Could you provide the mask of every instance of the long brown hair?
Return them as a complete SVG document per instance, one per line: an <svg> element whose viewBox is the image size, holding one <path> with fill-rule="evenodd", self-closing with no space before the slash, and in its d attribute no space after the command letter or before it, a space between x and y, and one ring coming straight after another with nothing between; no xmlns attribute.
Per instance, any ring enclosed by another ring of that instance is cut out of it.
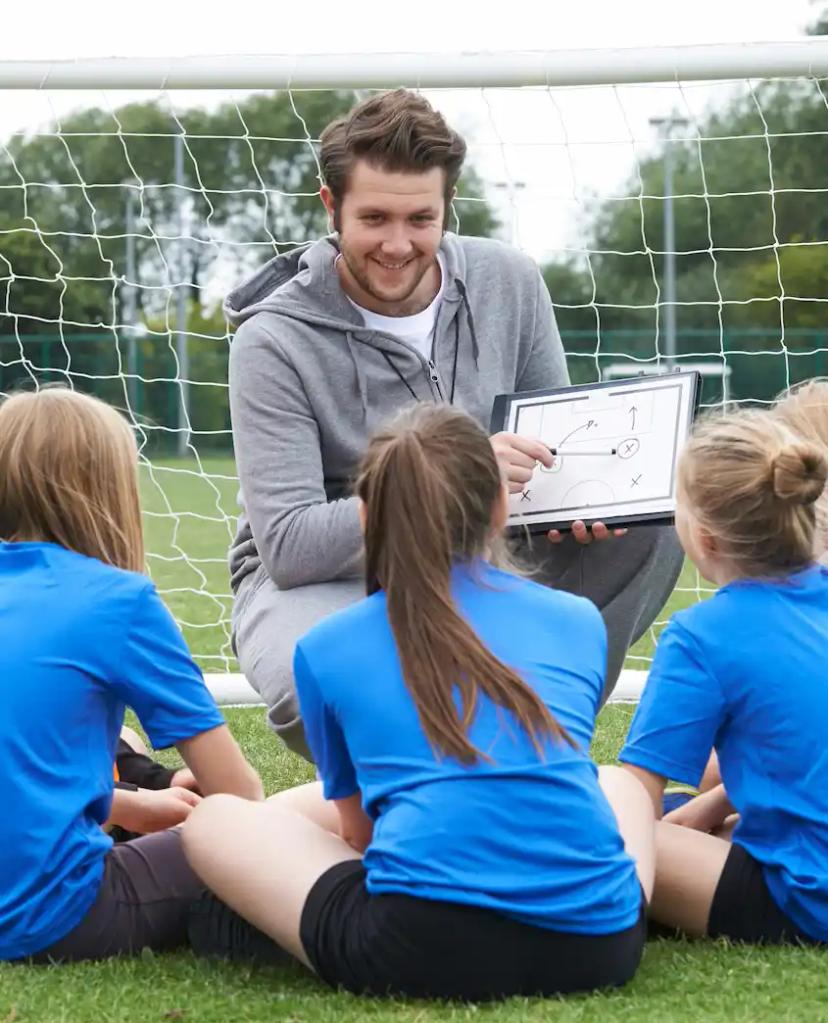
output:
<svg viewBox="0 0 828 1023"><path fill-rule="evenodd" d="M775 577L799 570L813 562L816 525L815 504L823 493L828 475L828 462L821 448L797 434L776 415L764 410L744 410L724 415L713 415L700 422L682 453L678 477L679 501L686 501L694 518L717 542L718 548L743 578Z"/></svg>
<svg viewBox="0 0 828 1023"><path fill-rule="evenodd" d="M542 737L573 742L533 689L513 670L493 655L458 611L451 594L451 573L454 563L468 563L489 553L493 530L493 517L502 486L499 469L486 433L467 415L453 408L422 403L405 412L370 441L357 482L357 493L365 505L366 592L385 591L388 614L400 659L404 680L415 704L423 730L433 749L469 765L488 758L467 738L480 693L514 716L542 757ZM460 693L460 714L454 700L455 686Z"/></svg>
<svg viewBox="0 0 828 1023"><path fill-rule="evenodd" d="M137 481L137 449L130 426L115 410L98 399L60 387L48 387L35 392L14 394L0 404L0 539L8 541L48 541L118 567L140 572L144 570L144 550Z"/></svg>

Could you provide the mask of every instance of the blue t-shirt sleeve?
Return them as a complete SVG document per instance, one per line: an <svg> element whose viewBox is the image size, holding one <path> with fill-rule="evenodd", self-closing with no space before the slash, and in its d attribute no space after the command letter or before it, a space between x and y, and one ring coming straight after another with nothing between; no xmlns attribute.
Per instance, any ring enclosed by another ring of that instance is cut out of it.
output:
<svg viewBox="0 0 828 1023"><path fill-rule="evenodd" d="M126 627L126 635L121 649L114 651L115 661L111 676L111 685L121 700L134 709L155 748L165 748L224 724L224 719L205 684L200 670L193 660L182 635L171 614L161 600L154 586L150 583L142 589L130 611L131 618Z"/></svg>
<svg viewBox="0 0 828 1023"><path fill-rule="evenodd" d="M708 668L702 651L690 632L674 620L665 630L660 638L648 680L619 760L680 782L697 785L701 779L718 731L726 713L726 703L720 684Z"/></svg>
<svg viewBox="0 0 828 1023"><path fill-rule="evenodd" d="M591 649L593 655L591 659L589 670L584 673L590 685L593 700L593 718L597 717L606 682L608 645L607 629L603 618L597 607L590 603L589 614L585 617L588 629L584 644L584 649ZM586 641L588 637L592 639L591 645Z"/></svg>
<svg viewBox="0 0 828 1023"><path fill-rule="evenodd" d="M294 674L306 738L321 779L325 798L330 800L347 798L359 791L356 775L341 726L332 708L327 705L300 645L297 645L294 657Z"/></svg>

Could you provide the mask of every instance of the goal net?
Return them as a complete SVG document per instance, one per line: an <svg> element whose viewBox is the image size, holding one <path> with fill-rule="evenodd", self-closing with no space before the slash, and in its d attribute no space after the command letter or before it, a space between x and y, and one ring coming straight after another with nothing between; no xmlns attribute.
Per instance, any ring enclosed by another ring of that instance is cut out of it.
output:
<svg viewBox="0 0 828 1023"><path fill-rule="evenodd" d="M703 374L702 404L767 403L791 383L828 372L824 303L828 300L828 94L819 69L828 64L824 40L796 44L614 53L369 57L181 62L161 68L150 61L0 66L0 84L9 90L0 128L0 394L60 381L108 400L128 414L139 439L148 567L206 673L237 672L230 642L231 593L225 559L238 512L226 375L232 333L221 312L221 297L235 282L273 255L326 232L315 143L325 125L375 88L402 85L421 89L468 141L468 162L452 212L452 230L506 239L535 258L549 287L574 382L694 367ZM688 566L665 614L706 596L706 586ZM627 667L647 669L658 625L632 650Z"/></svg>

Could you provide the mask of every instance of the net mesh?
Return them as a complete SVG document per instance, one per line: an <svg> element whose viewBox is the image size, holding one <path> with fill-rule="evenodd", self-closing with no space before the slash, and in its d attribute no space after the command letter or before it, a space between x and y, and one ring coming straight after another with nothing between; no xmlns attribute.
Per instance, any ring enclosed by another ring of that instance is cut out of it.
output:
<svg viewBox="0 0 828 1023"><path fill-rule="evenodd" d="M272 255L326 232L315 143L324 125L367 94L346 90L261 93L16 93L14 122L0 143L0 393L58 381L97 394L125 411L139 436L148 567L205 671L235 671L230 641L231 596L225 558L238 514L226 376L232 332L221 311L221 297L236 281ZM454 231L501 237L536 259L550 289L574 382L693 366L704 372L703 406L735 402L768 403L791 383L826 372L828 346L822 317L828 296L828 206L823 171L828 153L828 100L822 80L802 79L565 88L447 89L426 94L468 140L470 157L451 216ZM701 599L710 591L688 566L667 611ZM647 667L660 623L632 651L628 666Z"/></svg>

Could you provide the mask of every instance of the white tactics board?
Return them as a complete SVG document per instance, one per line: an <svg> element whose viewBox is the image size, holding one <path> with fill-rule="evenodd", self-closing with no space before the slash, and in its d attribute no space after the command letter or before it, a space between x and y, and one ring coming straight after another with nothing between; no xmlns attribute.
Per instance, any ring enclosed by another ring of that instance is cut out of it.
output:
<svg viewBox="0 0 828 1023"><path fill-rule="evenodd" d="M537 439L557 453L551 470L538 465L529 484L510 498L510 524L536 530L567 527L576 519L621 524L672 519L675 511L675 481L678 456L691 427L696 408L699 374L678 372L658 377L644 377L549 391L500 396L495 402L493 428Z"/></svg>

